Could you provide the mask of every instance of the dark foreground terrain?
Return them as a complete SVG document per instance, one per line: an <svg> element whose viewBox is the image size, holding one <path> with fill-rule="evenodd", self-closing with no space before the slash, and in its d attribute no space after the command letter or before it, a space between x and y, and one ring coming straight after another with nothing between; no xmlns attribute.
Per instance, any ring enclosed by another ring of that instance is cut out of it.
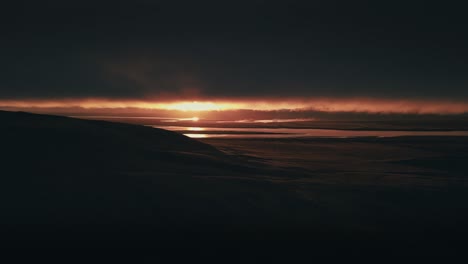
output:
<svg viewBox="0 0 468 264"><path fill-rule="evenodd" d="M423 137L332 139L205 139L203 143L169 131L134 125L0 111L1 175L0 179L1 241L10 247L94 247L149 248L161 250L188 250L208 255L227 254L233 257L266 256L273 258L278 254L289 256L326 254L385 255L416 254L429 255L462 253L468 243L468 188L467 183L468 137Z"/></svg>

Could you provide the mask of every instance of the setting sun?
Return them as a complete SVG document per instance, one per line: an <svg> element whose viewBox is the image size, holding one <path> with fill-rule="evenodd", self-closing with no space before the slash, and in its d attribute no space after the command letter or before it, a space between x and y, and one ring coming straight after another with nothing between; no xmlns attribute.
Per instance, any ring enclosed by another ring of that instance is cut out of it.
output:
<svg viewBox="0 0 468 264"><path fill-rule="evenodd" d="M226 108L228 108L227 107L221 104L217 104L212 102L199 102L193 101L195 102L182 102L178 103L168 104L165 108L169 110L192 111L205 111L222 110Z"/></svg>

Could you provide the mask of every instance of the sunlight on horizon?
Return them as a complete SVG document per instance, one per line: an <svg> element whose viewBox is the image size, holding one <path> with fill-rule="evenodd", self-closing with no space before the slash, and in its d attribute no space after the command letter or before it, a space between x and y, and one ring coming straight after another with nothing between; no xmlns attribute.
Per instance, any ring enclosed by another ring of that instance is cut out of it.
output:
<svg viewBox="0 0 468 264"><path fill-rule="evenodd" d="M238 99L214 101L167 101L153 102L149 100L117 100L97 98L81 99L63 99L53 100L0 100L0 110L31 111L46 110L50 112L72 111L76 116L76 113L98 110L117 111L130 111L136 113L148 111L177 111L191 113L194 121L196 116L206 112L241 111L247 110L254 111L299 111L342 112L375 113L428 114L461 114L468 113L468 103L463 101L438 100L377 98L290 98ZM238 119L250 119L249 115ZM272 122L267 117L267 122Z"/></svg>
<svg viewBox="0 0 468 264"><path fill-rule="evenodd" d="M221 103L205 102L200 102L195 101L191 102L186 102L172 103L168 104L163 108L169 110L190 111L216 111L228 109L233 106L229 106L226 104Z"/></svg>
<svg viewBox="0 0 468 264"><path fill-rule="evenodd" d="M205 128L199 127L188 127L187 130L192 131L201 131L205 130Z"/></svg>
<svg viewBox="0 0 468 264"><path fill-rule="evenodd" d="M199 134L185 133L184 135L191 138L206 138L209 136L206 134Z"/></svg>

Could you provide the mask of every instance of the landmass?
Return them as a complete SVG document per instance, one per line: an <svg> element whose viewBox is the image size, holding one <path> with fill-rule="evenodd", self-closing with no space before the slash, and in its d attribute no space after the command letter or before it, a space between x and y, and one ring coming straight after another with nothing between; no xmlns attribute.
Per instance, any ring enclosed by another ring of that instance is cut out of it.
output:
<svg viewBox="0 0 468 264"><path fill-rule="evenodd" d="M461 252L468 229L468 200L467 183L468 137L327 138L269 139L211 139L195 140L174 132L138 125L18 112L0 111L1 155L0 200L2 240L13 246L110 247L186 248L215 251L242 249L245 254L268 254L272 251L329 253L344 252L358 254L364 250L388 254L436 254Z"/></svg>

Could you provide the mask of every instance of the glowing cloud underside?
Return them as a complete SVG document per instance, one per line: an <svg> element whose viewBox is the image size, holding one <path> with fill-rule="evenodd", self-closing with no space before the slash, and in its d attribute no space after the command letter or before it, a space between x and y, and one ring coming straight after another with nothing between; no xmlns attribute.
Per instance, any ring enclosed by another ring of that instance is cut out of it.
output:
<svg viewBox="0 0 468 264"><path fill-rule="evenodd" d="M186 112L219 111L238 110L243 109L263 111L286 110L296 111L311 110L329 112L356 112L379 113L454 114L468 113L468 103L464 102L425 100L408 100L359 98L339 99L321 98L313 99L287 99L283 100L275 99L256 100L208 101L157 102L145 101L132 101L97 99L89 99L38 100L0 100L0 109L53 108L65 108L78 107L86 109L113 108L113 109L124 108L155 109L169 110Z"/></svg>
<svg viewBox="0 0 468 264"><path fill-rule="evenodd" d="M177 102L179 103L161 104L156 104L155 107L158 108L169 110L190 111L215 111L226 110L235 108L235 106L231 104L225 103L203 102Z"/></svg>

